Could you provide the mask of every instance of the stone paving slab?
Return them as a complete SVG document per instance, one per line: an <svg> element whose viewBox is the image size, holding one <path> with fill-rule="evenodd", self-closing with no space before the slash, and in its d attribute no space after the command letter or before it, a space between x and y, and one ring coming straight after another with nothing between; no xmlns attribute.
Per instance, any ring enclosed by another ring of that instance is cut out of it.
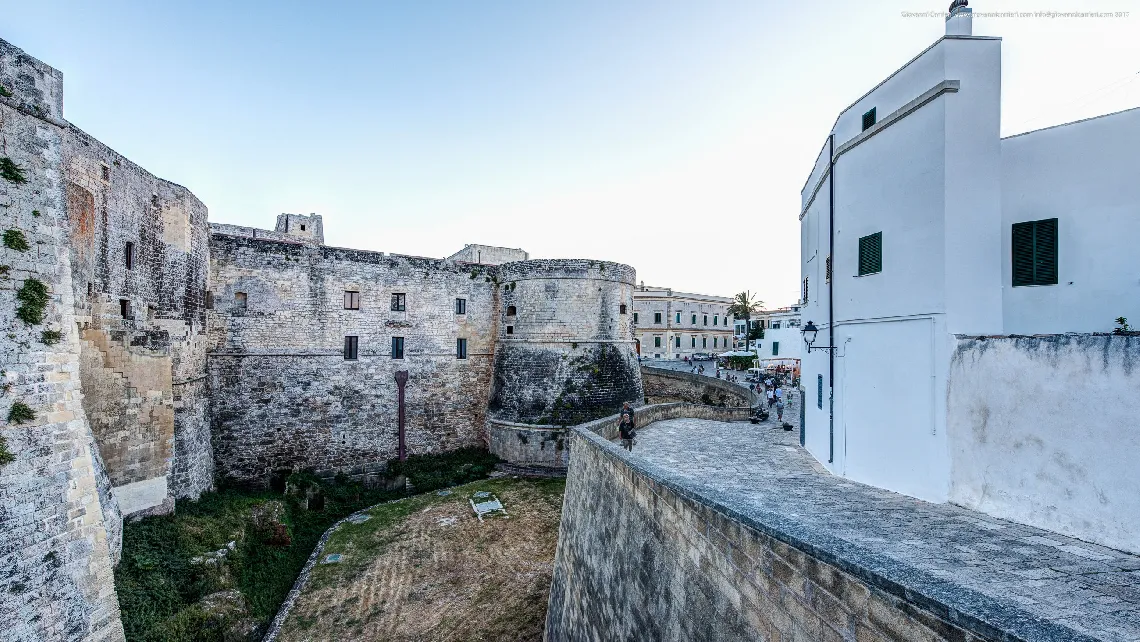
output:
<svg viewBox="0 0 1140 642"><path fill-rule="evenodd" d="M935 611L945 611L987 625L1015 640L1100 640L1116 642L1140 642L1140 557L948 504L929 503L831 475L798 443L798 432L773 429L771 424L729 423L692 419L658 421L640 429L631 460L665 472L668 480L715 504L728 507L755 524L762 524L831 561L874 584L912 592Z"/></svg>

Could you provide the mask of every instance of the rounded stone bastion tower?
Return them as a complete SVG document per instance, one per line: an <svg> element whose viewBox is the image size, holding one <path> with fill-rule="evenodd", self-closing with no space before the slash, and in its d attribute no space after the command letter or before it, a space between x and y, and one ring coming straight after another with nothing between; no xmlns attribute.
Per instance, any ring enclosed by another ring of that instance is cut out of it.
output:
<svg viewBox="0 0 1140 642"><path fill-rule="evenodd" d="M582 260L527 260L499 265L500 319L488 424L493 451L514 463L565 465L563 428L616 413L623 403L643 400L643 387L633 336L633 293L636 271L630 266L609 262Z"/></svg>

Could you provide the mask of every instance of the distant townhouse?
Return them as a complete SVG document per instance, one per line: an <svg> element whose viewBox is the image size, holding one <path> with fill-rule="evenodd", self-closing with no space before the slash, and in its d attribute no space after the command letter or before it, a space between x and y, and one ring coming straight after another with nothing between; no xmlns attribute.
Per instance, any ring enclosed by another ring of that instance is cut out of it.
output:
<svg viewBox="0 0 1140 642"><path fill-rule="evenodd" d="M730 297L678 292L670 288L647 286L643 283L634 289L634 313L635 335L640 355L645 358L682 359L700 353L717 353L732 349L733 326L728 309L734 300Z"/></svg>

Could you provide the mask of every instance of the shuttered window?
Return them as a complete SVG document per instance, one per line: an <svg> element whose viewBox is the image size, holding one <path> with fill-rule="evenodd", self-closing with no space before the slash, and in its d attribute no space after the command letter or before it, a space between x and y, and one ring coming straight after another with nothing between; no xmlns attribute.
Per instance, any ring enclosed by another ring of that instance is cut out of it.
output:
<svg viewBox="0 0 1140 642"><path fill-rule="evenodd" d="M862 130L865 131L875 125L877 121L877 108L873 108L862 115Z"/></svg>
<svg viewBox="0 0 1140 642"><path fill-rule="evenodd" d="M1057 228L1058 218L1017 223L1012 225L1011 243L1012 255L1012 283L1013 287L1036 285L1054 285L1058 283L1058 270L1057 255L1058 243Z"/></svg>
<svg viewBox="0 0 1140 642"><path fill-rule="evenodd" d="M823 380L822 375L817 375L817 407L822 410L823 392Z"/></svg>
<svg viewBox="0 0 1140 642"><path fill-rule="evenodd" d="M345 360L358 360L358 336L345 336L344 345L344 351L343 355Z"/></svg>
<svg viewBox="0 0 1140 642"><path fill-rule="evenodd" d="M858 273L860 276L878 273L882 271L882 232L877 232L859 239Z"/></svg>
<svg viewBox="0 0 1140 642"><path fill-rule="evenodd" d="M779 352L779 342L777 341L773 341L772 346L772 355L774 356L778 356Z"/></svg>

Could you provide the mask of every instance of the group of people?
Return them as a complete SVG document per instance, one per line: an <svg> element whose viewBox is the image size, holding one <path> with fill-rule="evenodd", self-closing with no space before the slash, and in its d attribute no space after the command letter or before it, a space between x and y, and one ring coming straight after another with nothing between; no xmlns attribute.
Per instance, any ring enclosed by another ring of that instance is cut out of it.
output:
<svg viewBox="0 0 1140 642"><path fill-rule="evenodd" d="M777 383L770 377L760 384L751 384L749 389L755 392L760 392L761 387L763 388L768 408L775 408L778 420L782 421L783 414L786 404L784 389L776 384Z"/></svg>

